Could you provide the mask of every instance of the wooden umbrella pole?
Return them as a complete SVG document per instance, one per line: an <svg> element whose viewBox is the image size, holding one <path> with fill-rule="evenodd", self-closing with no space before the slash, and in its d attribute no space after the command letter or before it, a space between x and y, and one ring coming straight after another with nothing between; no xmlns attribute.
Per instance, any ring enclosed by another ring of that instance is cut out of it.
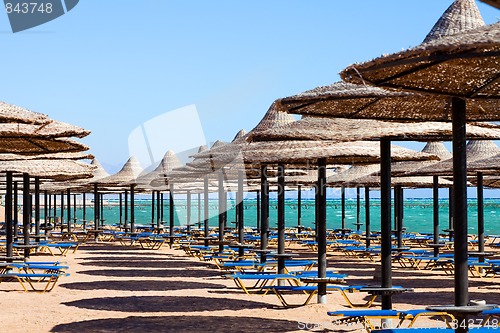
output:
<svg viewBox="0 0 500 333"><path fill-rule="evenodd" d="M365 186L365 229L366 239L365 243L366 248L369 248L371 239L370 238L371 232L370 227L370 198L369 194L370 190L368 186Z"/></svg>
<svg viewBox="0 0 500 333"><path fill-rule="evenodd" d="M40 179L39 177L35 177L35 191L34 196L35 194L34 200L35 200L34 204L35 208L35 239L38 243L40 240Z"/></svg>
<svg viewBox="0 0 500 333"><path fill-rule="evenodd" d="M219 230L219 253L222 253L224 248L224 226L225 222L224 217L224 206L225 208L224 202L225 198L224 181L224 176L222 170L220 170L220 172L218 176L218 208Z"/></svg>
<svg viewBox="0 0 500 333"><path fill-rule="evenodd" d="M22 190L23 198L23 235L24 245L29 245L30 239L29 227L31 222L30 219L31 206L30 201L30 191L29 193L30 185L30 177L28 173L23 173L23 192ZM30 249L25 247L24 252L24 257L29 259L30 253Z"/></svg>
<svg viewBox="0 0 500 333"><path fill-rule="evenodd" d="M437 176L433 176L433 239L434 244L438 244L439 242L439 177ZM438 256L439 254L439 247L436 246L434 249L434 256Z"/></svg>
<svg viewBox="0 0 500 333"><path fill-rule="evenodd" d="M484 199L483 176L483 172L477 172L477 199L478 221L478 252L484 253ZM484 256L479 256L479 261L484 263Z"/></svg>
<svg viewBox="0 0 500 333"><path fill-rule="evenodd" d="M208 181L208 177L204 177L204 228L205 246L209 245L208 235L209 237L209 196Z"/></svg>
<svg viewBox="0 0 500 333"><path fill-rule="evenodd" d="M261 168L261 228L260 233L261 231L261 250L266 250L268 246L269 226L269 185L267 177L267 166L263 165ZM266 256L264 252L261 256L261 262L266 262Z"/></svg>
<svg viewBox="0 0 500 333"><path fill-rule="evenodd" d="M236 205L237 211L238 233L238 242L242 245L244 242L244 218L243 195L243 171L239 169L238 174L238 180L237 203L237 207ZM239 251L239 255L242 256L244 255L244 248L240 246Z"/></svg>
<svg viewBox="0 0 500 333"><path fill-rule="evenodd" d="M391 231L391 146L390 148L391 141L387 138L382 138L380 142L381 154L381 176L380 174L381 187L381 243L382 287L387 288L392 287L392 254ZM382 310L388 310L392 309L392 298L390 294L382 296Z"/></svg>
<svg viewBox="0 0 500 333"><path fill-rule="evenodd" d="M320 158L318 161L318 180L316 188L317 205L316 214L318 250L318 278L325 278L326 276L327 263L326 256L327 249L326 242L326 159ZM318 303L322 304L326 304L326 283L318 283Z"/></svg>
<svg viewBox="0 0 500 333"><path fill-rule="evenodd" d="M285 248L285 176L284 174L285 170L283 164L278 164L278 207L277 211L278 231L278 254L284 254ZM285 273L285 257L278 257L278 274L282 274Z"/></svg>

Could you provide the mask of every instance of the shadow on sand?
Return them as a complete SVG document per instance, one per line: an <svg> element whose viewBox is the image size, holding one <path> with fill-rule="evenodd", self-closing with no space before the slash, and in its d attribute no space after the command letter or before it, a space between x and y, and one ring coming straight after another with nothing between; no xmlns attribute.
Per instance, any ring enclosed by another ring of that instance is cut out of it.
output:
<svg viewBox="0 0 500 333"><path fill-rule="evenodd" d="M253 309L270 308L269 304L261 302L224 298L219 297L177 296L128 296L124 297L109 297L85 299L63 303L64 305L95 310L131 312L184 312L189 313L203 311L211 311Z"/></svg>
<svg viewBox="0 0 500 333"><path fill-rule="evenodd" d="M93 332L97 333L112 332L180 332L184 333L201 332L230 332L234 333L243 332L267 332L272 333L297 331L298 327L298 323L293 321L270 319L266 319L251 317L236 317L202 316L148 317L132 316L124 318L92 320L77 322L66 324L61 324L54 327L50 332L68 333Z"/></svg>
<svg viewBox="0 0 500 333"><path fill-rule="evenodd" d="M129 260L127 258L120 260L96 260L83 262L81 265L84 266L115 267L130 268L138 269L136 268L165 268L169 267L173 268L196 267L205 267L208 265L206 263L202 263L183 261L156 260L152 260L146 259L141 260L139 259Z"/></svg>
<svg viewBox="0 0 500 333"><path fill-rule="evenodd" d="M176 281L166 281L158 280L154 281L148 280L137 280L131 281L127 280L119 281L102 281L82 282L66 283L58 285L63 288L75 290L107 290L130 291L165 291L189 289L218 289L225 288L225 286L220 284Z"/></svg>
<svg viewBox="0 0 500 333"><path fill-rule="evenodd" d="M79 271L78 274L81 274L95 276L122 277L127 277L131 278L140 277L178 277L182 275L182 277L197 277L201 278L212 277L217 277L221 275L219 272L211 270L188 269L184 269L180 270L176 269L166 269L144 270L113 269L104 269L102 270L93 270Z"/></svg>

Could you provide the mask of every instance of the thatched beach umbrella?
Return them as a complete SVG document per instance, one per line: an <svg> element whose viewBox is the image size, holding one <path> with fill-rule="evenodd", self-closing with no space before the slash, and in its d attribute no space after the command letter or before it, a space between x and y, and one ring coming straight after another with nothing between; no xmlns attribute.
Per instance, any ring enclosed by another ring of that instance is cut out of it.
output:
<svg viewBox="0 0 500 333"><path fill-rule="evenodd" d="M152 212L152 227L155 227L155 192L157 192L157 210L156 227L160 229L161 219L160 217L161 213L162 202L160 193L162 188L166 188L165 183L168 183L168 174L175 168L182 167L182 163L174 152L170 150L168 150L156 168L150 172L144 173L137 178L131 181L136 184L137 189L139 189L147 191L151 191L152 195L152 204L151 208ZM153 180L160 177L165 177L165 180L162 185L157 191L151 184Z"/></svg>
<svg viewBox="0 0 500 333"><path fill-rule="evenodd" d="M412 116L404 110L392 117L396 119L410 119L423 120L439 118L453 122L454 135L453 140L454 172L455 248L455 305L462 307L468 304L467 205L466 185L465 126L466 121L483 120L500 120L498 96L500 91L500 84L497 79L500 74L500 23L474 30L474 31L442 38L402 52L382 57L366 63L351 66L341 73L342 78L347 81L429 93L436 96L436 101L446 97L450 107L442 108L412 109ZM464 320L461 315L458 320ZM372 117L378 117L375 113Z"/></svg>
<svg viewBox="0 0 500 333"><path fill-rule="evenodd" d="M100 187L103 186L121 187L124 184L129 184L130 188L130 231L134 232L135 223L134 204L134 194L136 182L137 179L143 171L143 170L138 160L135 156L132 156L124 165L120 171L115 174L101 179L96 182ZM99 221L95 221L95 228L98 228ZM126 230L128 229L127 222L125 220L125 226ZM95 212L99 208L94 204ZM96 215L97 220L100 218ZM94 202L95 202L97 198L94 198Z"/></svg>
<svg viewBox="0 0 500 333"><path fill-rule="evenodd" d="M217 147L193 156L196 159L192 162L199 165L206 165L208 160L199 160L202 158L209 158L208 161L212 168L218 168L211 164L214 156L225 156L231 158L223 163L225 169L229 168L225 164L230 163L234 165L234 169L238 170L242 164L247 172L246 177L252 177L247 171L253 172L257 169L260 169L259 175L261 179L261 184L260 195L261 193L260 215L258 219L258 224L260 224L261 242L261 250L267 250L269 229L269 188L267 178L267 166L258 164L254 165L247 163L242 163L241 149L249 144L249 138L254 134L263 131L267 129L278 128L294 122L295 118L291 115L283 111L278 103L273 103L261 120L251 131L243 135L237 135L231 143L225 146L217 148ZM265 256L262 256L262 260L265 260ZM203 166L200 168L206 168Z"/></svg>
<svg viewBox="0 0 500 333"><path fill-rule="evenodd" d="M441 40L423 44L420 48L415 48L415 55L422 51L422 57L416 56L411 61L412 53L408 57L397 54L386 61L382 65L372 69L371 74L376 76L382 73L383 78L375 83L387 86L400 86L413 82L417 85L412 91L438 92L437 96L430 95L402 96L396 96L385 98L374 96L370 99L368 93L363 93L361 97L351 94L332 96L313 96L310 102L301 100L305 96L299 96L295 99L284 101L290 104L291 112L306 114L328 114L335 117L356 118L372 118L384 120L436 120L445 121L451 119L452 108L448 98L439 94L440 87L455 89L457 85L451 84L448 70L432 68L432 61L437 66L441 67L442 63L453 58L452 53L468 52L472 49L462 48L469 41L463 40L464 44L454 48L458 44L451 36ZM486 57L479 56L480 60L464 61L462 65L467 64L459 71L465 82L470 81L469 87L482 87L482 91L468 97L475 97L472 108L473 120L490 119L480 117L484 114L494 113L496 106L488 105L492 103L476 101L477 96L489 92L491 87L493 92L495 84L483 85L491 80L480 78L471 78L481 72L473 67L483 67ZM390 165L382 166L382 191L381 202L383 207L381 216L384 226L382 234L390 234ZM364 83L359 71L360 66L352 66L342 74L344 80L360 83ZM462 16L460 9L467 1L473 7L473 2L469 0L457 0L447 13L448 20L454 20L456 16ZM495 37L489 36L483 37L483 52L494 44ZM381 147L384 156L383 161L391 159L388 149L388 140L382 140ZM383 247L382 264L390 267L390 250ZM391 276L382 272L382 285L391 286ZM467 273L464 258L459 258L461 270L460 277ZM383 308L390 308L390 297L385 297L382 302ZM398 62L400 66L398 73L391 61ZM487 73L494 79L497 75L494 70ZM464 187L455 192L457 196L462 195ZM385 78L392 76L393 82L385 82ZM453 96L465 96L459 92L455 91ZM465 30L470 26L464 23L461 30ZM481 25L481 18L476 16L476 22ZM462 57L456 57L457 64L461 62ZM457 137L465 138L465 131ZM469 16L474 17L476 12L471 12ZM488 63L493 68L495 61ZM433 52L433 57L426 57ZM455 177L455 182L462 177ZM455 137L458 131L453 130ZM460 19L456 22L464 22Z"/></svg>
<svg viewBox="0 0 500 333"><path fill-rule="evenodd" d="M452 135L452 126L448 123L432 121L425 122L391 121L386 121L370 119L351 119L331 117L328 113L322 114L323 109L311 109L318 111L318 116L305 116L300 120L278 128L264 130L250 135L252 141L302 140L320 140L343 141L376 140L383 137L391 140L406 141L418 140L419 141L451 139ZM330 98L336 98L338 92L343 92L345 88L352 94L365 89L377 90L377 94L382 99L384 95L391 96L392 92L374 87L367 87L339 82L322 88L328 89ZM492 131L500 129L499 125L488 123L468 123L467 135L468 139L491 137ZM341 98L336 101L339 108L345 100ZM286 109L287 105L284 101L288 98L280 99ZM393 107L397 105L397 100L394 100Z"/></svg>
<svg viewBox="0 0 500 333"><path fill-rule="evenodd" d="M284 163L311 168L319 167L317 194L318 202L318 246L319 250L318 257L319 261L318 276L323 278L326 273L326 170L327 164L345 164L379 162L380 158L378 144L374 142L345 142L341 143L325 141L310 141L303 140L295 141L253 142L247 145L243 145L241 149L245 163L265 165L278 163L278 179L279 193L283 193L284 179ZM394 160L435 158L433 156L394 146ZM210 164L213 167L223 167L225 162L232 160L234 153L227 152L213 157ZM322 283L318 301L325 302L326 290L322 290L326 286ZM278 214L278 229L282 229L284 222L284 214ZM278 204L278 212L283 213L282 205ZM278 201L285 203L281 194ZM268 179L264 178L262 182L266 185Z"/></svg>
<svg viewBox="0 0 500 333"><path fill-rule="evenodd" d="M28 227L29 223L30 175L35 178L35 227L38 240L39 228L39 190L41 178L64 179L83 177L88 177L90 171L86 169L87 165L75 161L84 157L77 154L68 154L72 157L64 156L60 152L79 152L88 150L88 146L68 138L72 136L83 137L90 133L82 128L56 121L51 119L45 115L33 112L11 104L0 102L0 152L3 158L0 162L2 170L6 172L6 208L7 257L12 257L12 181L15 173L23 173L23 208L25 212L24 221L25 245L29 240ZM44 154L48 153L58 153L53 156ZM43 154L35 159L31 156ZM59 163L57 159L62 159Z"/></svg>
<svg viewBox="0 0 500 333"><path fill-rule="evenodd" d="M466 147L467 167L477 161L488 159L496 155L500 154L500 149L493 141L487 140L471 140L467 143ZM401 174L417 176L427 175L450 176L453 174L453 158L450 158L418 169L408 170Z"/></svg>
<svg viewBox="0 0 500 333"><path fill-rule="evenodd" d="M52 121L48 116L43 114L34 112L20 107L15 105L10 104L0 101L0 123L13 123L36 124L46 124Z"/></svg>
<svg viewBox="0 0 500 333"><path fill-rule="evenodd" d="M92 158L91 165L95 168L92 174L92 177L88 179L76 181L71 182L66 184L66 188L72 188L76 191L82 193L82 197L83 207L82 206L83 214L82 219L83 225L83 229L86 230L87 219L86 216L86 193L93 191L94 193L94 209L99 205L97 186L97 182L102 179L110 176L108 172L104 169L100 162L96 158ZM121 200L120 200L120 226L122 221L121 208ZM94 213L94 220L98 215L98 208ZM120 199L121 199L121 194L120 195Z"/></svg>
<svg viewBox="0 0 500 333"><path fill-rule="evenodd" d="M327 178L327 184L335 186L342 186L342 229L345 229L345 202L344 198L345 196L344 187L348 187L353 184L351 182L361 177L372 173L380 169L380 164L357 164L352 166L348 169L333 176ZM362 184L355 184L356 188L357 210L356 228L359 232L361 226L360 215L360 196L359 185L364 186L365 188L365 223L366 247L370 247L370 233L371 235L370 226L369 201L369 186Z"/></svg>
<svg viewBox="0 0 500 333"><path fill-rule="evenodd" d="M469 166L477 161L479 161L494 157L500 153L500 149L493 141L477 140L471 140L467 143L466 147L467 169L469 173L474 173L477 179L478 184L477 188L478 210L478 224L479 252L484 252L484 216L483 187L483 180L482 182L483 172L476 167L475 169L469 169ZM451 158L426 167L425 167L411 171L409 170L404 174L409 175L420 175L449 176L453 175L453 158ZM452 225L450 228L450 234L455 231Z"/></svg>

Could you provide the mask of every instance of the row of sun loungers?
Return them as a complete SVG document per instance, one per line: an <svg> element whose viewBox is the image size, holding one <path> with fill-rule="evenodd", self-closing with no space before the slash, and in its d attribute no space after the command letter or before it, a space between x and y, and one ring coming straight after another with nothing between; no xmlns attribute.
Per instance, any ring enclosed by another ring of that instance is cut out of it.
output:
<svg viewBox="0 0 500 333"><path fill-rule="evenodd" d="M66 271L70 268L59 262L13 262L9 263L0 263L0 284L3 283L16 281L19 282L24 291L46 292L50 291L54 288L60 277L66 276L70 275Z"/></svg>

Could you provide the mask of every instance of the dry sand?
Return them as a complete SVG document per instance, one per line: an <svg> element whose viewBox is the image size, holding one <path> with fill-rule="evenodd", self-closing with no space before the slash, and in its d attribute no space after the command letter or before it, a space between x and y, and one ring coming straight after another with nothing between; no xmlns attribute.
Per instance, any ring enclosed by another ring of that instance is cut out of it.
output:
<svg viewBox="0 0 500 333"><path fill-rule="evenodd" d="M337 293L329 293L327 305L313 304L295 308L283 309L274 294L263 296L255 295L249 296L236 289L232 281L222 278L220 272L195 258L186 257L183 251L170 249L166 247L156 251L143 250L110 243L83 244L77 253L62 257L50 257L36 256L31 260L66 260L70 268L71 276L62 278L54 290L44 294L20 292L18 282L0 283L0 321L4 332L194 332L322 332L325 328L333 332L364 332L360 325L348 326L335 325L327 314L328 310L345 309L345 300ZM439 272L421 272L395 267L393 284L416 288L414 292L394 296L394 309L422 308L428 305L453 303L453 277ZM337 254L329 256L329 264L341 272L349 274L348 283L353 284L374 284L372 280L375 264L367 260L354 260ZM496 281L472 278L470 282L471 288L471 299L483 299L490 303L500 304L500 288ZM435 321L421 321L421 326L436 326ZM356 293L351 296L359 302L363 294ZM304 300L303 295L297 295L296 300Z"/></svg>

